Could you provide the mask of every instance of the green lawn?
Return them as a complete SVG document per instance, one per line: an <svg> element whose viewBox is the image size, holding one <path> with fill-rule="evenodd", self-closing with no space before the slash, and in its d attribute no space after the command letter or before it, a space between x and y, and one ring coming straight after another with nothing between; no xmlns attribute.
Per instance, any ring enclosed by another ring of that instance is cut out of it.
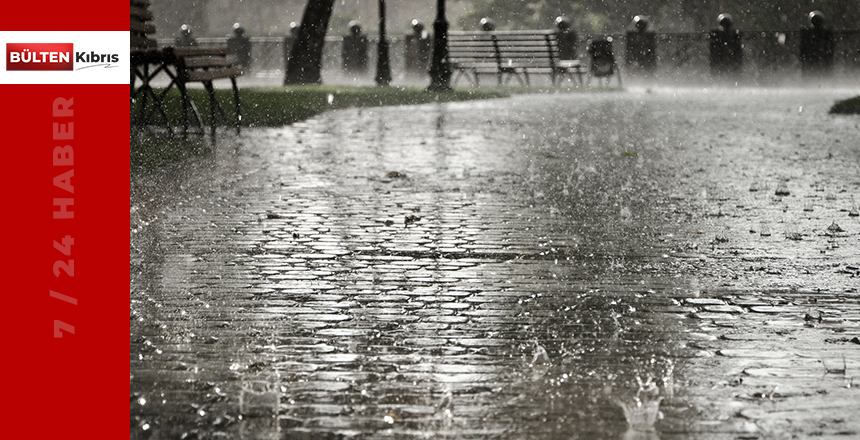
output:
<svg viewBox="0 0 860 440"><path fill-rule="evenodd" d="M860 96L844 100L838 101L831 107L830 112L832 114L860 114Z"/></svg>
<svg viewBox="0 0 860 440"><path fill-rule="evenodd" d="M279 87L248 87L240 89L242 119L240 124L244 127L280 127L304 120L329 110L358 107L389 106L502 98L521 93L556 93L576 91L616 91L620 89L559 88L495 87L467 88L457 88L450 92L432 93L420 87L376 87L303 85ZM185 139L180 135L171 136L165 131L150 130L141 127L139 106L132 105L131 168L135 170L156 167L209 151L209 144L207 136L192 135ZM174 127L181 121L181 102L179 92L173 88L165 97L164 101L168 117ZM196 104L208 132L210 116L208 94L202 89L190 89L189 93ZM235 107L231 89L216 89L217 96L227 114L228 121L235 120ZM157 114L152 116L150 123L161 123L161 117Z"/></svg>
<svg viewBox="0 0 860 440"><path fill-rule="evenodd" d="M426 103L499 98L509 96L509 92L504 89L481 88L465 89L457 89L448 93L430 93L419 87L351 87L341 86L309 85L303 86L271 87L249 87L240 89L240 95L242 115L242 125L248 127L274 127L286 125L303 120L328 110L355 107L362 107L421 104ZM173 121L181 121L181 103L178 91L172 89L165 98L168 116ZM198 108L205 123L209 123L208 95L201 89L192 89L188 92ZM232 122L234 116L234 103L231 89L219 89L215 92ZM132 125L139 120L139 112L132 111Z"/></svg>

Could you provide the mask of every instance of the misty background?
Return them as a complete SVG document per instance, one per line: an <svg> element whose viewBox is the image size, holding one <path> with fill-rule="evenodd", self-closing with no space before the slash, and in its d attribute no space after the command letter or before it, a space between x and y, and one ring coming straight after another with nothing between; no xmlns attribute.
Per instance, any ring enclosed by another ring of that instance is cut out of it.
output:
<svg viewBox="0 0 860 440"><path fill-rule="evenodd" d="M633 15L649 16L654 30L658 32L700 32L716 27L716 16L724 12L731 14L740 30L796 30L808 24L807 15L812 10L821 10L827 19L827 25L834 29L860 29L860 0L850 0L591 0L575 1L553 0L446 0L447 18L453 30L476 30L481 17L491 17L500 29L553 29L555 17L563 14L573 20L573 30L587 34L617 34L629 29ZM300 22L307 0L151 0L158 38L176 37L182 24L189 24L197 37L222 37L231 34L233 22L241 22L249 36L285 36L289 31L291 22ZM345 35L350 20L359 20L365 33L374 33L378 28L378 0L336 0L329 26L329 35ZM436 14L436 0L387 0L387 31L392 35L410 33L412 19L422 20L429 31Z"/></svg>

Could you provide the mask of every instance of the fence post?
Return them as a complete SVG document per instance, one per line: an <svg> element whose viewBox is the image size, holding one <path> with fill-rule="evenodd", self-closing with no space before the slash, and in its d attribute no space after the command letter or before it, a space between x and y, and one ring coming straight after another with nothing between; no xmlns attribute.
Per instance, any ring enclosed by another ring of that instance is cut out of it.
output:
<svg viewBox="0 0 860 440"><path fill-rule="evenodd" d="M344 71L351 73L367 73L368 49L368 40L366 36L361 33L361 24L357 21L352 21L348 24L349 30L349 34L343 37L342 57Z"/></svg>
<svg viewBox="0 0 860 440"><path fill-rule="evenodd" d="M716 77L735 77L742 72L743 64L743 49L740 32L734 26L733 20L730 14L724 13L718 16L719 27L710 32L710 62L712 75Z"/></svg>
<svg viewBox="0 0 860 440"><path fill-rule="evenodd" d="M559 58L562 60L574 60L578 59L577 50L577 33L571 30L571 22L566 16L560 16L555 19L555 23L558 29L557 38L559 49Z"/></svg>
<svg viewBox="0 0 860 440"><path fill-rule="evenodd" d="M406 71L410 74L422 74L427 72L432 42L421 21L415 19L411 21L413 33L405 37L405 46L404 50Z"/></svg>
<svg viewBox="0 0 860 440"><path fill-rule="evenodd" d="M801 29L800 54L801 68L803 77L823 76L828 74L832 71L835 48L835 41L833 31L826 28L824 15L819 11L813 11L808 14L810 26Z"/></svg>
<svg viewBox="0 0 860 440"><path fill-rule="evenodd" d="M656 68L656 34L653 30L649 29L649 20L645 16L638 15L633 18L633 30L628 31L626 35L626 47L625 58L626 64L631 70L638 71L648 74L652 74Z"/></svg>
<svg viewBox="0 0 860 440"><path fill-rule="evenodd" d="M283 44L284 73L288 71L289 64L291 56L292 48L298 36L298 33L300 28L299 24L295 22L291 22L289 25L290 29L289 33L284 37Z"/></svg>
<svg viewBox="0 0 860 440"><path fill-rule="evenodd" d="M229 52L237 56L239 62L246 70L250 70L251 60L251 55L252 47L250 38L244 35L245 31L239 22L233 25L233 34L227 41L227 47Z"/></svg>

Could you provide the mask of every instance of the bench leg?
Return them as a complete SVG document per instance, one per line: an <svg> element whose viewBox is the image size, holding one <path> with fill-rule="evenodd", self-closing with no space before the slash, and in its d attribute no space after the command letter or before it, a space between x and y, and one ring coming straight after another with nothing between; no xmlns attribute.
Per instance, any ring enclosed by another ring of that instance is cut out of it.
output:
<svg viewBox="0 0 860 440"><path fill-rule="evenodd" d="M146 113L146 101L147 95L152 93L150 88L146 79L149 75L148 69L148 65L142 65L143 72L138 71L136 67L133 67L131 71L131 99L133 103L139 94L138 103L140 106L139 116L141 125L146 125L149 116ZM136 92L134 88L137 76L140 76L143 82Z"/></svg>
<svg viewBox="0 0 860 440"><path fill-rule="evenodd" d="M152 88L147 84L148 91L152 96L156 108L161 115L164 122L165 126L170 133L173 134L172 128L164 106L164 99L166 95L174 84L172 81L160 94L156 94Z"/></svg>
<svg viewBox="0 0 860 440"><path fill-rule="evenodd" d="M147 125L150 113L147 112L147 96L151 94L151 88L147 85L141 86L142 93L139 99L140 101L140 112L141 122L143 126Z"/></svg>
<svg viewBox="0 0 860 440"><path fill-rule="evenodd" d="M183 136L187 137L189 131L188 112L188 108L190 103L190 99L185 88L183 84L179 83L177 85L180 91L182 104Z"/></svg>
<svg viewBox="0 0 860 440"><path fill-rule="evenodd" d="M230 77L233 89L234 100L236 109L236 130L238 135L240 133L241 121L241 107L239 91L237 86L237 82L235 77Z"/></svg>
<svg viewBox="0 0 860 440"><path fill-rule="evenodd" d="M451 84L453 86L457 85L457 80L462 77L466 78L470 85L477 87L479 86L478 77L477 71L473 71L471 76L465 69L458 69L456 73L452 75Z"/></svg>
<svg viewBox="0 0 860 440"><path fill-rule="evenodd" d="M211 133L214 138L216 129L216 107L220 107L220 106L215 95L214 88L211 81L204 81L203 85L209 96L210 102L210 117ZM222 119L223 117L223 108L222 110Z"/></svg>
<svg viewBox="0 0 860 440"><path fill-rule="evenodd" d="M197 108L193 101L191 100L184 83L178 80L176 84L180 92L182 101L183 125L183 136L187 137L189 130L188 112L189 108L193 113L197 123L200 128L202 133L204 129L203 121Z"/></svg>

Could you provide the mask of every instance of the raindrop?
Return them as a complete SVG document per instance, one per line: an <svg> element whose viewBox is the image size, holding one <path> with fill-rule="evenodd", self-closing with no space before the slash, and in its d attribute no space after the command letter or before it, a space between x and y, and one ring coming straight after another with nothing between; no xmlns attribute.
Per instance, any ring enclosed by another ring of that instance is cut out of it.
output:
<svg viewBox="0 0 860 440"><path fill-rule="evenodd" d="M530 364L533 366L543 364L547 364L551 363L547 351L540 344L536 342L536 347Z"/></svg>
<svg viewBox="0 0 860 440"><path fill-rule="evenodd" d="M448 390L437 404L435 408L435 413L441 413L448 418L453 416L454 403L453 402L453 395L452 391Z"/></svg>
<svg viewBox="0 0 860 440"><path fill-rule="evenodd" d="M840 227L834 220L830 226L828 226L827 231L831 233L836 233L845 232L845 230Z"/></svg>
<svg viewBox="0 0 860 440"><path fill-rule="evenodd" d="M654 425L656 421L662 418L662 414L659 410L659 405L663 398L659 394L659 389L653 382L650 376L644 383L638 378L639 387L635 395L628 399L622 400L617 398L614 402L623 409L625 417L631 429L644 432L654 431Z"/></svg>

